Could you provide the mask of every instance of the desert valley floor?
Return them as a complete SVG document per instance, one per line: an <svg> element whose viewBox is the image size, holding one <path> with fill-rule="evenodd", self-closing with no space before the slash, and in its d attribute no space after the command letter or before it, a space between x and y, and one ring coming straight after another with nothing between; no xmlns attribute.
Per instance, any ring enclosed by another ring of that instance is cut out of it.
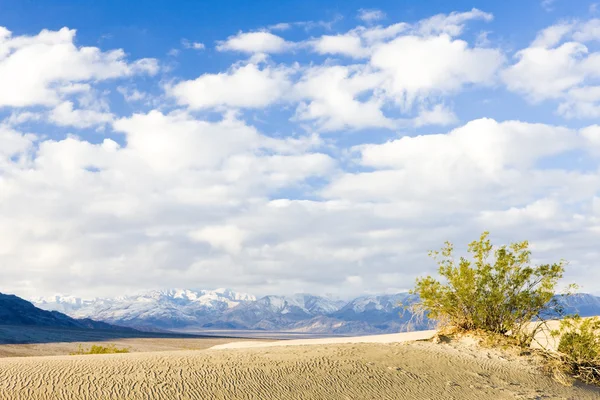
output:
<svg viewBox="0 0 600 400"><path fill-rule="evenodd" d="M264 343L249 341L227 344L231 339L164 339L128 339L110 342L128 345L135 352L124 354L70 356L66 355L0 358L0 399L268 399L556 399L600 399L600 389L578 384L572 387L563 386L544 373L531 360L480 348L473 344L457 342L435 344L430 341L390 341L389 337L380 344L373 338L370 343L341 343L341 338L332 343L306 341L295 346L286 345L294 342ZM0 345L0 355L31 355L37 350L44 354L64 354L75 343L34 345Z"/></svg>

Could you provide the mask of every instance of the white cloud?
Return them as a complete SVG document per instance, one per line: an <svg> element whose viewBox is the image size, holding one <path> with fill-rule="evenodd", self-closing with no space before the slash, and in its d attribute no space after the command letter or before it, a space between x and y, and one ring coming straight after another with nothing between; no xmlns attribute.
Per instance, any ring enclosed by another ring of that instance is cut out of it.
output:
<svg viewBox="0 0 600 400"><path fill-rule="evenodd" d="M560 98L565 91L583 82L585 77L581 62L587 52L587 47L578 43L571 42L563 44L556 48L532 47L517 52L517 63L508 68L504 73L504 78L510 90L521 92L525 94L533 101L539 101L550 98Z"/></svg>
<svg viewBox="0 0 600 400"><path fill-rule="evenodd" d="M450 124L457 119L451 112L438 106L435 110L426 111L426 104L432 97L436 101L469 86L491 86L496 82L497 73L505 62L504 54L499 49L472 47L465 41L453 38L463 32L465 22L475 19L491 21L492 15L476 9L463 13L440 14L413 24L397 23L386 27L378 26L370 28L359 27L339 35L324 35L305 42L313 51L322 54L341 55L364 61L350 66L324 66L308 68L295 88L300 97L308 100L297 108L296 116L297 120L313 120L321 130L362 129L369 127L393 128L410 122L387 116L383 111L390 103L404 114L413 115L416 102L421 114L413 117L412 124L418 126L429 124Z"/></svg>
<svg viewBox="0 0 600 400"><path fill-rule="evenodd" d="M438 125L442 126L451 125L459 121L454 112L442 104L438 104L430 109L421 109L418 116L414 118L413 122L415 126L419 127L429 125Z"/></svg>
<svg viewBox="0 0 600 400"><path fill-rule="evenodd" d="M582 42L600 41L600 19L593 19L581 24L577 28L573 34L573 39Z"/></svg>
<svg viewBox="0 0 600 400"><path fill-rule="evenodd" d="M568 118L596 118L600 116L600 86L584 86L570 89L566 94L566 99L557 108L558 113Z"/></svg>
<svg viewBox="0 0 600 400"><path fill-rule="evenodd" d="M194 80L179 82L167 90L170 95L176 98L179 104L188 105L192 108L199 109L223 106L246 108L261 108L269 105L277 101L284 95L291 85L289 80L290 70L283 68L274 68L266 66L261 69L258 65L250 64L232 67L227 73L205 74Z"/></svg>
<svg viewBox="0 0 600 400"><path fill-rule="evenodd" d="M243 232L247 228L202 231L207 227L228 225L221 218L227 215L231 217L264 203L267 194L300 184L309 177L327 176L335 166L335 162L324 154L311 152L311 147L320 145L314 138L276 139L262 135L253 128L231 117L215 122L197 120L185 114L177 113L168 115L153 111L116 120L115 129L124 134L126 145L121 146L108 138L98 145L73 137L60 140L41 140L37 150L33 150L33 137L0 128L0 168L3 178L0 182L0 231L4 235L9 231L14 234L0 245L0 259L8 265L18 265L21 277L16 289L52 287L67 274L74 285L67 285L66 290L73 290L93 282L96 290L101 291L110 286L115 294L124 289L114 279L118 276L123 284L140 288L174 284L183 276L197 280L202 272L195 270L198 260L219 260L223 251L242 252ZM209 232L213 250L202 249L190 240L190 232L199 232L196 239ZM12 276L13 272L5 269L5 276ZM250 266L250 271L258 272L257 266Z"/></svg>
<svg viewBox="0 0 600 400"><path fill-rule="evenodd" d="M9 117L3 120L2 124L9 126L19 125L31 121L38 121L43 118L43 114L38 112L24 111L20 112L12 112Z"/></svg>
<svg viewBox="0 0 600 400"><path fill-rule="evenodd" d="M122 86L117 87L117 92L121 94L127 102L134 102L146 100L149 98L149 95L146 93L134 88L130 88Z"/></svg>
<svg viewBox="0 0 600 400"><path fill-rule="evenodd" d="M297 43L289 43L267 31L240 33L219 44L218 50L235 50L254 54L246 64L236 64L224 73L202 75L194 80L180 82L167 88L168 95L176 98L178 103L194 109L223 108L263 108L282 101L297 102L295 121L312 121L319 130L362 129L371 127L392 129L402 123L409 123L410 118L389 117L384 112L385 107L401 108L401 112L409 116L415 112L414 103L418 102L421 115L414 115L412 123L417 126L428 124L449 124L456 119L448 110L438 107L434 110L426 110L429 99L433 97L437 103L440 98L457 92L467 86L477 85L486 86L494 83L497 71L504 62L504 55L497 49L472 47L466 42L452 37L461 33L466 22L474 19L491 20L492 16L476 9L463 13L441 14L414 24L398 23L385 27L377 26L369 28L359 27L342 34L321 36ZM273 65L265 54L285 51L291 48L310 48L316 53L348 56L361 61L354 65L335 65L331 62L305 67L292 64ZM300 79L295 82L295 72L300 74Z"/></svg>
<svg viewBox="0 0 600 400"><path fill-rule="evenodd" d="M158 172L166 172L175 171L186 168L200 168L214 166L233 154L259 148L260 144L260 136L255 130L234 119L226 119L218 123L211 123L190 119L186 114L165 115L157 111L153 111L147 114L136 114L130 117L117 120L114 125L115 130L126 133L127 139L127 149L135 154L137 158L149 168Z"/></svg>
<svg viewBox="0 0 600 400"><path fill-rule="evenodd" d="M268 27L269 30L283 31L291 29L294 24L292 23L278 23Z"/></svg>
<svg viewBox="0 0 600 400"><path fill-rule="evenodd" d="M393 128L394 122L386 117L381 110L381 101L374 97L366 101L360 101L356 98L362 93L371 91L380 84L381 77L372 73L367 69L358 67L334 66L330 67L316 67L308 69L300 81L295 86L295 95L308 101L300 104L296 111L296 119L301 120L315 120L320 130L337 130L345 128L355 128L374 127Z"/></svg>
<svg viewBox="0 0 600 400"><path fill-rule="evenodd" d="M592 150L595 154L600 155L600 125L592 125L581 130L582 135L587 141L588 145Z"/></svg>
<svg viewBox="0 0 600 400"><path fill-rule="evenodd" d="M380 10L374 9L360 9L357 18L365 22L370 23L384 19L386 16L384 12Z"/></svg>
<svg viewBox="0 0 600 400"><path fill-rule="evenodd" d="M487 47L491 45L491 41L488 37L491 32L487 31L481 31L477 36L477 38L475 44L476 47Z"/></svg>
<svg viewBox="0 0 600 400"><path fill-rule="evenodd" d="M199 50L203 50L205 49L205 45L203 43L199 42L193 42L183 38L181 42L183 47L187 49Z"/></svg>
<svg viewBox="0 0 600 400"><path fill-rule="evenodd" d="M521 93L532 102L536 103L546 100L556 100L560 102L557 109L559 113L569 118L578 118L595 117L600 114L599 99L596 94L595 86L600 85L600 52L592 52L585 43L590 41L597 40L599 29L598 20L591 20L583 23L579 22L561 23L548 27L540 32L530 46L517 52L515 56L516 62L503 72L503 78L509 90Z"/></svg>
<svg viewBox="0 0 600 400"><path fill-rule="evenodd" d="M325 35L312 41L311 45L317 53L324 54L339 54L357 58L367 57L369 53L368 49L364 48L360 37L352 32L348 34L340 35Z"/></svg>
<svg viewBox="0 0 600 400"><path fill-rule="evenodd" d="M449 35L443 35L429 37L401 36L387 43L378 46L372 56L371 65L380 70L388 78L382 86L386 92L393 100L404 108L411 107L416 99L427 97L432 94L442 94L457 91L466 85L489 85L494 82L496 73L505 60L502 53L496 49L472 48L463 40L453 40Z"/></svg>
<svg viewBox="0 0 600 400"><path fill-rule="evenodd" d="M349 295L407 288L417 275L435 268L425 254L448 239L462 245L488 228L499 242L527 239L536 244L536 258L546 260L569 259L575 281L600 282L595 266L600 225L599 175L600 127L593 125L580 130L544 124L478 119L453 129L439 128L438 134L415 134L415 127L454 125L465 113L461 106L476 97L451 98L458 93L494 86L506 59L492 39L476 44L478 29L461 39L469 21L490 21L493 16L479 10L435 16L415 23L394 22L386 26L360 26L345 32L327 32L293 44L267 32L240 33L219 44L220 49L236 51L242 59L225 69L209 71L200 64L196 79L179 78L174 68L149 81L109 83L107 79L157 73L157 61L127 61L123 51L109 52L73 45L73 31L46 32L35 36L16 36L0 29L0 68L19 60L21 49L37 56L19 64L24 76L40 80L23 100L13 96L0 127L0 256L5 289L22 294L54 292L56 287L86 296L120 294L125 291L200 283L207 287L227 286L260 294L305 291ZM544 30L501 76L510 88L534 100L554 99L562 116L596 115L600 100L594 22L568 21ZM62 130L47 125L60 124L75 128L104 127L105 138L94 131L61 137ZM64 51L69 64L42 59L38 48ZM110 110L113 91L130 103ZM152 95L155 84L164 86L166 94ZM277 29L309 26L292 22Z"/></svg>
<svg viewBox="0 0 600 400"><path fill-rule="evenodd" d="M155 111L117 120L114 127L124 135L125 146L108 139L97 145L75 138L42 141L34 152L34 137L0 129L0 232L5 238L0 245L0 258L7 267L3 271L9 289L22 294L52 292L59 283L64 290L98 295L119 294L129 288L142 289L160 286L185 286L186 282L201 281L207 286L231 286L260 293L298 291L326 292L341 286L339 293L355 294L363 290L381 291L391 287L402 287L420 273L433 267L425 253L449 238L461 244L488 228L502 240L561 241L595 248L594 234L572 234L600 226L599 218L585 213L583 219L576 219L570 205L590 202L600 187L598 173L538 168L537 163L548 157L560 156L573 150L600 151L597 126L578 131L558 127L514 121L501 123L487 119L473 121L446 134L405 137L390 142L355 147L361 167L372 172L343 172L330 156L310 150L323 144L317 137L274 139L232 117L212 123L180 113L166 114ZM568 258L576 268L589 262L576 252L541 248L535 255L546 259ZM287 198L281 188L302 188L313 200ZM301 182L314 176L324 180L326 188L322 192Z"/></svg>
<svg viewBox="0 0 600 400"><path fill-rule="evenodd" d="M572 33L574 26L572 23L558 23L560 24L553 25L544 29L538 33L534 41L532 42L531 47L540 47L545 48L554 46L561 42L566 35Z"/></svg>
<svg viewBox="0 0 600 400"><path fill-rule="evenodd" d="M470 11L466 12L453 12L449 14L439 14L421 21L417 25L416 29L423 35L431 35L446 34L452 36L459 36L463 31L466 22L473 20L482 20L488 22L493 20L493 15L474 8Z"/></svg>
<svg viewBox="0 0 600 400"><path fill-rule="evenodd" d="M20 153L24 153L29 150L33 143L35 138L35 135L24 135L5 126L0 125L0 168L4 166L4 164L8 162L10 157Z"/></svg>
<svg viewBox="0 0 600 400"><path fill-rule="evenodd" d="M223 249L228 252L236 254L240 252L244 240L248 236L246 232L235 226L222 225L224 226L211 226L196 230L190 233L190 237L194 240L207 242L212 246L219 249Z"/></svg>
<svg viewBox="0 0 600 400"><path fill-rule="evenodd" d="M159 68L155 59L143 59L128 63L122 50L115 50L104 52L95 47L79 47L74 44L75 30L63 28L58 31L43 30L36 36L13 36L6 28L1 28L0 37L0 106L23 107L37 105L57 105L63 97L61 92L75 84L95 80L103 80L139 74L155 74Z"/></svg>
<svg viewBox="0 0 600 400"><path fill-rule="evenodd" d="M554 10L554 6L557 0L541 0L541 4L542 8L548 12L550 12Z"/></svg>
<svg viewBox="0 0 600 400"><path fill-rule="evenodd" d="M558 217L561 212L560 204L554 200L550 199L542 199L533 202L523 207L511 207L507 210L495 211L486 211L482 212L480 217L483 223L495 226L504 225L508 227L525 223L543 225L547 222L552 222Z"/></svg>
<svg viewBox="0 0 600 400"><path fill-rule="evenodd" d="M471 208L486 207L485 196L494 196L501 203L505 201L512 203L535 199L538 184L542 186L547 182L533 182L540 179L533 171L538 160L560 154L576 148L583 148L585 142L576 131L539 124L530 124L514 121L500 123L487 119L473 121L446 134L405 137L379 145L375 144L358 146L356 150L360 156L359 161L362 166L374 168L375 172L348 173L333 182L323 193L327 198L361 201L394 202L402 201L418 209L429 208L426 204L439 205L437 199L445 199L444 212L463 212ZM556 185L566 184L557 180Z"/></svg>
<svg viewBox="0 0 600 400"><path fill-rule="evenodd" d="M218 42L217 49L219 51L234 51L246 53L280 53L290 49L294 46L290 42L286 42L283 38L269 32L263 31L256 32L241 32L236 35L229 37L226 41Z"/></svg>
<svg viewBox="0 0 600 400"><path fill-rule="evenodd" d="M50 111L49 120L57 125L64 126L72 126L78 128L88 128L94 126L101 126L112 122L114 116L109 113L83 109L73 109L73 102L67 101L58 105Z"/></svg>
<svg viewBox="0 0 600 400"><path fill-rule="evenodd" d="M360 32L360 36L368 43L371 44L376 43L397 37L399 34L404 33L411 30L412 28L410 24L402 22L383 27L379 26L366 29L356 29L355 32Z"/></svg>

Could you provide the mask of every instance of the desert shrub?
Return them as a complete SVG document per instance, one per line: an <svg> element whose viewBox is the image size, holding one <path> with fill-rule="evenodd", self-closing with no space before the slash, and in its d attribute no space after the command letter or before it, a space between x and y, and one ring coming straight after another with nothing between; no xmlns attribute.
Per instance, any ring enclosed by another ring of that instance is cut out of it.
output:
<svg viewBox="0 0 600 400"><path fill-rule="evenodd" d="M76 352L71 353L71 355L80 355L103 354L127 353L129 353L129 349L125 348L118 348L112 344L105 346L96 345L92 345L88 350L84 349L80 343Z"/></svg>
<svg viewBox="0 0 600 400"><path fill-rule="evenodd" d="M412 308L414 312L427 313L429 318L436 320L443 326L450 326L465 331L476 331L505 335L509 333L522 345L528 345L536 333L537 328L526 329L529 322L536 319L543 320L554 313L560 312L560 307L554 298L556 286L564 271L564 261L536 266L529 265L531 253L527 241L494 247L488 238L489 233L484 231L479 240L471 242L468 246L469 257L454 258L454 246L448 241L440 251L429 252L439 265L438 272L442 279L439 280L431 276L417 279L415 288L411 293L419 295L420 299Z"/></svg>
<svg viewBox="0 0 600 400"><path fill-rule="evenodd" d="M552 332L553 336L559 336L558 353L559 367L572 376L585 382L593 384L600 385L600 318L596 317L592 318L582 318L578 316L562 319L559 329Z"/></svg>

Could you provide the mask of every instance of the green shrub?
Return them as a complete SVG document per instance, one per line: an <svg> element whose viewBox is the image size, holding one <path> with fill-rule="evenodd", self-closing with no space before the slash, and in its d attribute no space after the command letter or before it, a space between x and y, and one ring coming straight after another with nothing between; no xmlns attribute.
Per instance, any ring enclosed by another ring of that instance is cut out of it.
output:
<svg viewBox="0 0 600 400"><path fill-rule="evenodd" d="M80 343L76 352L71 353L71 355L80 355L103 354L127 353L129 353L129 349L125 348L118 348L112 344L105 346L96 345L92 345L88 350L84 349Z"/></svg>
<svg viewBox="0 0 600 400"><path fill-rule="evenodd" d="M428 313L428 317L438 321L440 325L450 326L465 331L481 331L493 334L510 334L517 339L520 345L528 345L536 333L536 329L525 329L530 321L537 319L542 320L554 311L559 312L560 308L554 298L557 282L563 276L565 261L531 267L528 241L493 247L488 237L489 233L484 231L479 240L471 242L468 246L469 258L462 257L455 260L453 245L449 242L439 251L429 252L439 265L438 272L442 280L429 276L417 279L415 288L411 293L419 295L420 301L412 307L414 312Z"/></svg>
<svg viewBox="0 0 600 400"><path fill-rule="evenodd" d="M574 377L588 383L600 385L600 320L598 317L590 318L582 318L578 316L574 316L561 321L560 329L552 332L553 336L560 336L558 348L560 364L561 368Z"/></svg>

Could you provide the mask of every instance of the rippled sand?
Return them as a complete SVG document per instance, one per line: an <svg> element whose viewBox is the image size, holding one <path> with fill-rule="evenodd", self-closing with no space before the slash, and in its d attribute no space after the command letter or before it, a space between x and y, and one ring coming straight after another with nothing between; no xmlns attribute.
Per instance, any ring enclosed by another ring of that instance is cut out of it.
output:
<svg viewBox="0 0 600 400"><path fill-rule="evenodd" d="M30 357L0 359L0 399L270 399L550 399L600 399L600 390L589 387L564 387L538 371L536 367L519 358L509 359L498 353L457 344L434 344L430 342L334 344L215 350L181 351L85 356Z"/></svg>

